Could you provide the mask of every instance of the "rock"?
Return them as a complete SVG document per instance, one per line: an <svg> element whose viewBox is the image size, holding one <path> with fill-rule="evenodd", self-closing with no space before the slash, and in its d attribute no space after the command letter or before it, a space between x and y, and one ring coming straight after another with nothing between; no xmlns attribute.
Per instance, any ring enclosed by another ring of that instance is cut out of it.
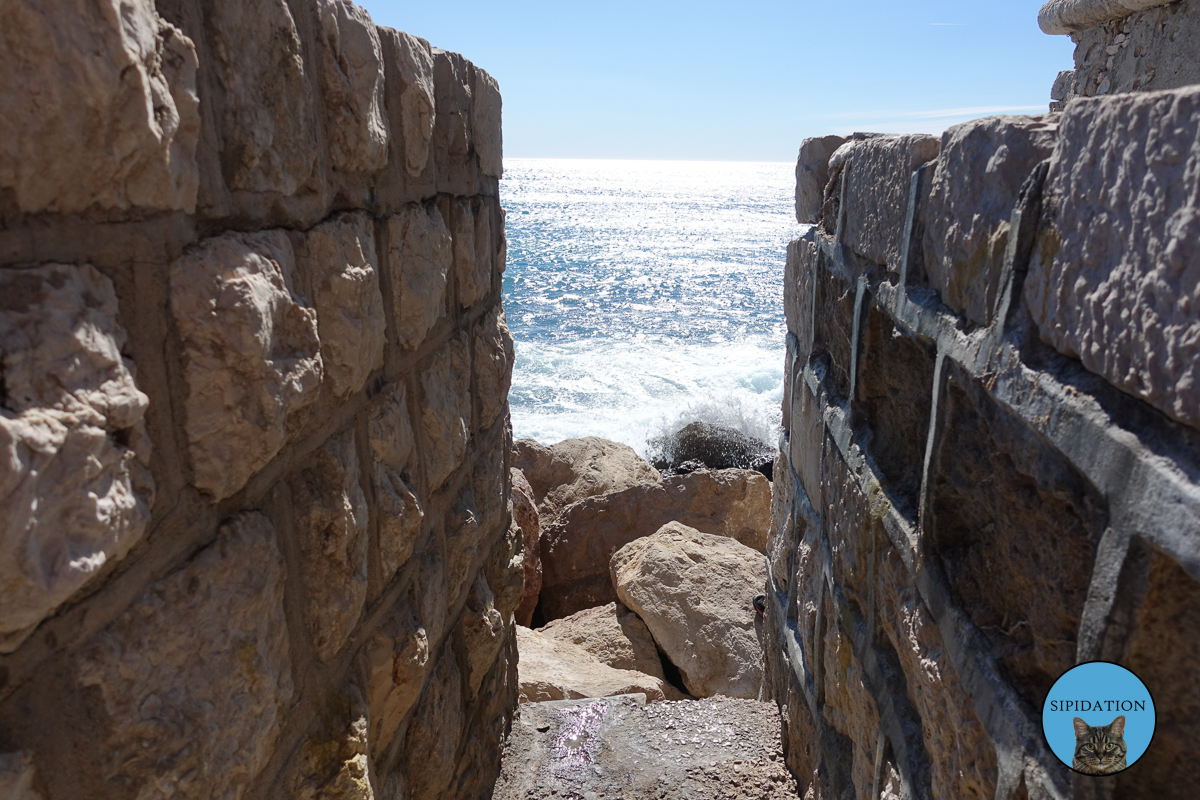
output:
<svg viewBox="0 0 1200 800"><path fill-rule="evenodd" d="M352 683L340 690L331 693L294 760L297 764L289 782L289 798L300 800L374 800L375 796L371 785L368 750L368 734L369 724L367 706L358 687Z"/></svg>
<svg viewBox="0 0 1200 800"><path fill-rule="evenodd" d="M412 476L414 447L414 435L407 405L407 391L403 382L395 382L372 410L368 423L368 434L373 463L371 472L379 518L379 539L380 561L384 582L389 581L412 554L425 513L414 491L415 482Z"/></svg>
<svg viewBox="0 0 1200 800"><path fill-rule="evenodd" d="M484 565L483 572L494 595L494 605L506 623L515 612L523 596L525 563L523 538L521 530L513 523L494 546L488 560Z"/></svg>
<svg viewBox="0 0 1200 800"><path fill-rule="evenodd" d="M614 602L606 605L578 612L570 616L552 621L536 631L547 637L579 646L609 666L620 670L631 670L665 680L661 661L653 638L644 623L623 605Z"/></svg>
<svg viewBox="0 0 1200 800"><path fill-rule="evenodd" d="M542 581L542 569L540 551L540 524L538 512L533 497L533 491L521 470L511 467L512 519L520 530L524 541L524 591L515 613L517 623L528 628L538 602Z"/></svg>
<svg viewBox="0 0 1200 800"><path fill-rule="evenodd" d="M466 654L465 664L469 698L475 698L483 680L495 661L507 633L504 616L495 606L495 598L482 570L477 576L468 597L461 621Z"/></svg>
<svg viewBox="0 0 1200 800"><path fill-rule="evenodd" d="M150 444L143 419L149 400L135 385L132 363L121 355L126 336L118 321L118 305L112 282L89 265L49 264L29 269L0 269L0 359L0 553L0 652L11 652L39 622L96 576L108 560L120 560L143 538L154 497L154 482L149 472Z"/></svg>
<svg viewBox="0 0 1200 800"><path fill-rule="evenodd" d="M289 196L309 182L319 161L311 82L303 57L303 46L294 20L285 0L271 0L250 4L235 0L215 0L205 8L206 30L210 32L217 76L223 91L222 139L224 156L230 168L229 184L232 189L253 192L273 192Z"/></svg>
<svg viewBox="0 0 1200 800"><path fill-rule="evenodd" d="M478 215L472 210L471 202L465 198L455 200L452 206L452 224L454 240L454 261L458 301L461 307L467 308L488 295L492 287L491 260L488 255L491 232L489 220L490 213L486 205L481 206Z"/></svg>
<svg viewBox="0 0 1200 800"><path fill-rule="evenodd" d="M420 376L422 395L421 425L429 445L425 452L425 472L431 488L439 488L463 460L470 432L471 410L470 376L470 356L466 334L460 332L438 351Z"/></svg>
<svg viewBox="0 0 1200 800"><path fill-rule="evenodd" d="M460 490L451 506L444 514L443 527L446 543L446 594L444 601L448 608L454 608L470 582L474 579L478 547L483 537L473 490L469 484Z"/></svg>
<svg viewBox="0 0 1200 800"><path fill-rule="evenodd" d="M1038 22L1043 32L1052 35L1069 34L1116 19L1121 19L1139 11L1169 4L1172 0L1048 0L1039 11Z"/></svg>
<svg viewBox="0 0 1200 800"><path fill-rule="evenodd" d="M805 138L801 144L796 166L795 214L798 224L817 223L822 212L824 191L829 179L829 157L847 140L839 136Z"/></svg>
<svg viewBox="0 0 1200 800"><path fill-rule="evenodd" d="M471 485L476 499L481 531L486 539L491 540L508 527L509 519L508 475L505 456L511 451L511 440L507 426L491 442L481 441L475 443L471 449L475 452L473 468L471 472Z"/></svg>
<svg viewBox="0 0 1200 800"><path fill-rule="evenodd" d="M323 373L315 313L293 289L294 256L285 232L276 230L250 234L228 234L207 239L170 265L170 306L184 347L187 394L184 404L187 436L195 473L194 484L219 500L234 494L277 454L284 443L287 415L314 402Z"/></svg>
<svg viewBox="0 0 1200 800"><path fill-rule="evenodd" d="M498 306L482 319L476 329L474 339L474 366L476 374L475 388L479 401L479 418L476 425L476 430L484 430L491 426L507 407L514 359L514 343L502 307Z"/></svg>
<svg viewBox="0 0 1200 800"><path fill-rule="evenodd" d="M367 593L368 507L359 482L359 465L352 428L328 440L323 447L317 449L289 479L296 534L302 557L302 568L308 599L305 615L317 654L328 663L336 655L356 627Z"/></svg>
<svg viewBox="0 0 1200 800"><path fill-rule="evenodd" d="M543 581L540 606L547 621L618 600L606 563L618 549L639 538L648 536L669 522L677 521L707 533L732 538L764 554L770 523L771 490L769 482L758 473L744 470L700 471L664 479L661 484L646 484L599 497L588 498L570 506L541 531Z"/></svg>
<svg viewBox="0 0 1200 800"><path fill-rule="evenodd" d="M411 177L420 177L428 161L429 148L436 117L432 51L428 42L403 32L384 28L379 30L387 59L397 68L402 88L399 95L399 114L403 148L401 155L406 173Z"/></svg>
<svg viewBox="0 0 1200 800"><path fill-rule="evenodd" d="M1009 221L1022 185L1038 163L1052 155L1057 133L1056 117L997 116L976 120L951 127L942 136L941 152L933 172L929 198L923 211L925 220L923 243L926 273L932 286L939 291L943 303L979 325L988 325L997 301L1004 256L1009 237Z"/></svg>
<svg viewBox="0 0 1200 800"><path fill-rule="evenodd" d="M381 43L375 26L366 10L343 0L315 0L320 26L319 45L325 105L329 118L326 128L329 137L328 146L335 168L348 172L374 172L387 163L389 132L384 110L384 75Z"/></svg>
<svg viewBox="0 0 1200 800"><path fill-rule="evenodd" d="M1051 210L1038 233L1023 294L1043 339L1124 391L1147 402L1179 422L1200 429L1200 274L1193 255L1200 246L1200 199L1194 190L1196 170L1200 169L1200 146L1194 134L1200 123L1200 87L1165 92L1100 98L1072 103L1060 121L1059 140L1045 185L1045 202Z"/></svg>
<svg viewBox="0 0 1200 800"><path fill-rule="evenodd" d="M812 351L814 321L813 308L818 258L818 249L815 243L805 238L799 238L788 243L784 283L784 309L788 330L796 336L797 352L793 355L802 365L808 361ZM785 386L785 392L789 398L791 389ZM789 371L787 380L791 380Z"/></svg>
<svg viewBox="0 0 1200 800"><path fill-rule="evenodd" d="M643 692L650 702L683 699L682 695L662 679L638 672L610 667L581 647L517 626L519 693L520 703L608 696Z"/></svg>
<svg viewBox="0 0 1200 800"><path fill-rule="evenodd" d="M5 3L0 10L0 154L0 194L10 193L19 213L75 214L94 208L123 211L134 209L194 212L198 186L198 170L195 155L200 127L196 78L198 61L193 41L159 16L150 0L106 0L85 4L63 0L35 3Z"/></svg>
<svg viewBox="0 0 1200 800"><path fill-rule="evenodd" d="M82 646L77 659L79 683L98 692L108 716L96 733L103 737L108 763L100 767L109 780L150 793L153 787L170 786L173 796L185 798L238 797L271 757L293 695L290 652L283 606L284 564L275 544L276 530L263 515L252 512L233 517L219 528L217 539L182 567L150 586L136 601Z"/></svg>
<svg viewBox="0 0 1200 800"><path fill-rule="evenodd" d="M400 345L410 349L417 348L429 330L444 315L447 277L452 263L452 237L436 206L425 207L418 204L408 204L401 213L387 219L388 249L388 265L392 278L394 311Z"/></svg>
<svg viewBox="0 0 1200 800"><path fill-rule="evenodd" d="M622 602L641 617L664 652L679 669L685 686L695 697L723 696L756 699L763 678L762 649L755 634L752 601L766 583L767 571L761 554L727 537L706 534L675 522L663 526L655 534L633 541L616 552L610 563L612 581Z"/></svg>
<svg viewBox="0 0 1200 800"><path fill-rule="evenodd" d="M851 140L837 149L829 161L831 175L841 173L840 183L832 188L840 189L845 205L840 211L844 222L840 239L854 251L894 272L899 272L912 172L938 157L939 139L923 134L899 135L869 135Z"/></svg>
<svg viewBox="0 0 1200 800"><path fill-rule="evenodd" d="M561 509L579 500L644 484L661 483L661 475L626 445L594 437L568 439L546 448L534 440L519 440L514 445L513 466L522 471L532 487L544 528Z"/></svg>
<svg viewBox="0 0 1200 800"><path fill-rule="evenodd" d="M465 725L463 700L460 674L453 651L447 646L441 657L408 730L405 751L404 771L410 782L411 800L438 800L454 775L455 758Z"/></svg>
<svg viewBox="0 0 1200 800"><path fill-rule="evenodd" d="M649 444L655 455L651 462L656 469L683 472L679 467L688 462L698 462L709 469L754 469L761 472L770 479L770 465L773 461L773 454L769 445L736 429L704 422L696 421L670 435L650 440ZM694 467L686 471L695 471Z"/></svg>
<svg viewBox="0 0 1200 800"><path fill-rule="evenodd" d="M361 390L371 372L382 368L385 338L385 320L379 282L373 220L365 211L337 215L314 228L306 238L324 370L335 395L344 397Z"/></svg>
<svg viewBox="0 0 1200 800"><path fill-rule="evenodd" d="M476 66L473 71L474 75L471 112L472 124L475 135L475 146L480 172L484 175L498 178L503 175L502 160L502 135L501 112L502 101L497 81L485 71Z"/></svg>
<svg viewBox="0 0 1200 800"><path fill-rule="evenodd" d="M369 739L372 755L377 758L388 750L401 724L419 697L430 668L430 633L418 617L419 606L414 602L400 604L368 638L361 652L360 657L366 679L370 726ZM414 600L410 593L408 600Z"/></svg>

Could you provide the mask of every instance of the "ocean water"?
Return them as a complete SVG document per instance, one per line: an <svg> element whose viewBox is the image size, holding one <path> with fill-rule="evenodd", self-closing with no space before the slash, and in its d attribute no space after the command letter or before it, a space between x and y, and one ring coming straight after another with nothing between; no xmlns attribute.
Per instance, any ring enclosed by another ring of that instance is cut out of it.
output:
<svg viewBox="0 0 1200 800"><path fill-rule="evenodd" d="M568 438L593 435L624 442L646 456L648 440L697 420L730 425L774 444L780 419L785 335L782 307L782 280L787 242L801 233L793 212L793 165L785 163L681 162L507 159L499 191L507 214L508 260L504 280L504 305L517 350L510 400L514 436L552 443Z"/></svg>

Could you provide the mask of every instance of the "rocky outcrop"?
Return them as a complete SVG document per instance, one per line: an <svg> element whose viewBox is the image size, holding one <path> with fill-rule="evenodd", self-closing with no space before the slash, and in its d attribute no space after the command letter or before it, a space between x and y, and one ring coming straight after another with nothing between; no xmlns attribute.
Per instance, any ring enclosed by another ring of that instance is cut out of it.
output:
<svg viewBox="0 0 1200 800"><path fill-rule="evenodd" d="M595 437L587 437L579 439L568 439L548 447L533 440L519 440L514 444L513 465L522 471L533 490L543 527L549 525L561 510L577 501L646 484L658 484L662 477L629 446Z"/></svg>
<svg viewBox="0 0 1200 800"><path fill-rule="evenodd" d="M655 642L648 629L638 616L621 604L614 602L607 605L585 610L551 622L536 631L546 637L582 647L605 664L616 669L636 671L665 680L662 665Z"/></svg>
<svg viewBox="0 0 1200 800"><path fill-rule="evenodd" d="M761 553L764 549L770 521L771 485L761 473L745 470L714 470L664 478L660 483L644 484L579 501L565 508L542 532L543 585L541 607L546 621L618 600L607 566L612 554L633 540L650 535L667 523L676 521L710 534L729 537Z"/></svg>
<svg viewBox="0 0 1200 800"><path fill-rule="evenodd" d="M663 472L687 473L699 469L751 469L761 472L770 480L771 476L770 468L774 454L766 443L736 429L704 422L694 422L669 435L651 439L648 444L653 453L651 460L653 466Z"/></svg>
<svg viewBox="0 0 1200 800"><path fill-rule="evenodd" d="M829 160L833 153L847 140L843 137L837 136L806 138L801 145L796 167L795 211L797 222L804 224L816 223L821 215L824 198L824 191L829 179Z"/></svg>
<svg viewBox="0 0 1200 800"><path fill-rule="evenodd" d="M613 583L622 602L641 617L668 658L678 668L687 690L696 697L719 695L749 699L758 698L762 680L762 648L756 634L753 601L767 578L762 555L727 537L713 536L673 521L652 535L630 542L613 555L610 565Z"/></svg>
<svg viewBox="0 0 1200 800"><path fill-rule="evenodd" d="M513 614L523 594L523 535L511 522L508 501L511 440L506 399L514 352L500 302L505 246L498 187L501 164L500 99L495 81L463 58L372 22L367 12L344 0L16 2L0 7L0 471L0 795L45 800L128 797L473 798L491 793L500 745L518 698Z"/></svg>
<svg viewBox="0 0 1200 800"><path fill-rule="evenodd" d="M661 678L634 671L610 667L580 646L517 626L517 644L519 651L520 703L612 696L642 692L650 702L682 699L682 695Z"/></svg>
<svg viewBox="0 0 1200 800"><path fill-rule="evenodd" d="M512 515L514 524L520 529L524 545L524 588L516 613L517 624L529 627L540 596L542 581L542 574L540 538L540 521L532 489L520 469L511 468Z"/></svg>

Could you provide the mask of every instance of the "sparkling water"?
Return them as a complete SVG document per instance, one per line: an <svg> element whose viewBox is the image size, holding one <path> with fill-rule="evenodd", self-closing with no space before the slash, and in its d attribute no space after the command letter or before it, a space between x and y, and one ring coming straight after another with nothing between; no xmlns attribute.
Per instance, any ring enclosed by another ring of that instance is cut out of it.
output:
<svg viewBox="0 0 1200 800"><path fill-rule="evenodd" d="M774 445L780 416L785 332L782 309L782 280L787 242L802 231L793 218L793 165L766 163L507 159L499 191L507 214L508 262L504 280L504 305L517 348L510 402L515 437L551 443L567 438L593 435L627 443L645 456L648 439L698 420L733 426Z"/></svg>

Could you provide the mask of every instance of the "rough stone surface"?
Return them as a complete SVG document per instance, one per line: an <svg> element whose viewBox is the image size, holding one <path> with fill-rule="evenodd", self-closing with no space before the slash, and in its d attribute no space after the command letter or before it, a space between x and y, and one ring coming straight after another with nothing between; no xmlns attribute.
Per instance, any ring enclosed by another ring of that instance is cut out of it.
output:
<svg viewBox="0 0 1200 800"><path fill-rule="evenodd" d="M1200 87L1167 92L1086 100L1071 104L1060 125L1060 142L1053 158L1045 190L1049 219L1038 235L1025 287L1025 299L1044 340L1129 394L1148 402L1177 421L1200 429L1200 263L1190 256L1200 245L1200 192L1196 189L1200 166L1200 143L1195 132L1200 123Z"/></svg>
<svg viewBox="0 0 1200 800"><path fill-rule="evenodd" d="M371 372L382 367L385 338L385 323L379 283L373 219L363 211L338 215L313 229L307 239L308 253L324 370L334 392L337 396L346 396L362 388Z"/></svg>
<svg viewBox="0 0 1200 800"><path fill-rule="evenodd" d="M388 268L392 276L392 295L400 345L415 349L423 340L430 329L444 315L447 280L452 263L452 236L436 206L427 207L411 203L398 215L390 217L387 222L388 247Z"/></svg>
<svg viewBox="0 0 1200 800"><path fill-rule="evenodd" d="M474 697L478 692L485 676L492 666L506 638L505 615L496 608L496 599L489 585L485 573L479 572L466 601L466 609L462 620L464 640L467 649L466 678L470 696Z"/></svg>
<svg viewBox="0 0 1200 800"><path fill-rule="evenodd" d="M542 574L540 536L540 521L532 490L523 473L519 469L511 468L512 519L521 531L524 544L524 588L520 602L516 609L516 620L519 625L529 627L538 602L542 583Z"/></svg>
<svg viewBox="0 0 1200 800"><path fill-rule="evenodd" d="M407 404L407 393L403 384L396 384L373 409L368 424L368 435L373 460L372 475L376 502L379 510L379 547L384 580L389 580L412 554L424 515L420 501L414 493L412 473L414 448L414 435Z"/></svg>
<svg viewBox="0 0 1200 800"><path fill-rule="evenodd" d="M335 167L346 172L373 172L387 163L389 134L384 108L384 75L381 43L375 26L366 10L345 0L314 0L320 21L321 71L328 122L329 148Z"/></svg>
<svg viewBox="0 0 1200 800"><path fill-rule="evenodd" d="M710 534L729 537L763 554L770 525L771 484L759 473L746 470L713 470L666 478L661 483L645 484L574 503L542 529L543 586L541 591L542 609L547 621L619 599L606 565L615 551L636 539L647 536L674 520Z"/></svg>
<svg viewBox="0 0 1200 800"><path fill-rule="evenodd" d="M547 637L581 647L609 666L621 670L632 670L665 680L661 661L653 638L644 623L624 606L616 602L586 610L551 622L536 631Z"/></svg>
<svg viewBox="0 0 1200 800"><path fill-rule="evenodd" d="M942 135L941 153L933 173L930 195L923 213L926 221L923 245L925 267L931 286L939 291L943 303L979 325L989 325L996 304L1004 255L1009 237L1009 220L1022 185L1038 163L1052 155L1058 127L1054 117L998 116L955 125Z"/></svg>
<svg viewBox="0 0 1200 800"><path fill-rule="evenodd" d="M479 400L479 412L475 428L482 430L489 428L507 407L514 355L514 343L502 309L497 308L482 320L476 329L473 345L474 349L475 391Z"/></svg>
<svg viewBox="0 0 1200 800"><path fill-rule="evenodd" d="M196 83L197 59L194 42L159 16L149 0L105 0L95 3L57 0L46 3L6 3L0 10L0 162L0 209L6 193L18 212L72 214L94 209L125 211L133 209L194 211L199 174L195 156L200 124Z"/></svg>
<svg viewBox="0 0 1200 800"><path fill-rule="evenodd" d="M293 760L296 766L289 782L289 796L301 800L374 800L375 795L371 785L368 749L368 710L359 688L351 683L344 690L333 693L326 703L318 720Z"/></svg>
<svg viewBox="0 0 1200 800"><path fill-rule="evenodd" d="M403 142L403 161L406 173L412 177L419 177L426 167L436 114L432 51L428 42L403 32L389 30L384 33L385 37L391 37L397 58L395 62L404 85L400 97L400 113Z"/></svg>
<svg viewBox="0 0 1200 800"><path fill-rule="evenodd" d="M135 385L132 363L121 355L127 336L117 321L118 307L112 283L88 264L81 267L51 264L28 270L0 270L0 382L0 569L0 653L14 649L33 627L97 575L107 561L121 559L144 535L154 497L154 483L148 472L150 449L143 422L149 399Z"/></svg>
<svg viewBox="0 0 1200 800"><path fill-rule="evenodd" d="M394 612L371 634L361 652L366 681L370 723L369 738L373 754L378 755L387 751L406 716L420 696L425 679L432 667L430 660L430 632L418 617L419 605L407 604Z"/></svg>
<svg viewBox="0 0 1200 800"><path fill-rule="evenodd" d="M772 457L771 448L764 442L737 429L696 420L667 436L653 438L648 443L653 452L652 465L661 470L687 471L685 465L698 463L709 469L767 469Z"/></svg>
<svg viewBox="0 0 1200 800"><path fill-rule="evenodd" d="M448 648L440 658L408 730L406 769L412 800L434 800L441 797L454 776L455 756L462 737L464 704L462 694L460 672L452 652Z"/></svg>
<svg viewBox="0 0 1200 800"><path fill-rule="evenodd" d="M485 71L475 67L471 111L472 124L475 137L475 147L480 171L485 175L499 178L503 175L502 154L501 96L498 85L494 78Z"/></svg>
<svg viewBox="0 0 1200 800"><path fill-rule="evenodd" d="M525 703L642 693L653 703L667 699L681 699L682 695L661 678L638 672L609 666L580 646L518 626L516 630L520 659L518 663L520 702Z"/></svg>
<svg viewBox="0 0 1200 800"><path fill-rule="evenodd" d="M568 439L548 447L533 440L518 440L514 446L513 465L524 473L534 492L544 527L565 507L579 500L645 484L661 483L661 475L626 445L594 437L585 437L578 439Z"/></svg>
<svg viewBox="0 0 1200 800"><path fill-rule="evenodd" d="M283 612L284 567L274 541L275 529L264 516L250 512L222 524L216 540L180 569L152 585L137 601L85 645L77 658L80 684L99 689L109 718L104 728L108 781L133 795L171 791L174 796L195 798L238 797L269 759L293 695L289 648Z"/></svg>
<svg viewBox="0 0 1200 800"><path fill-rule="evenodd" d="M41 800L42 796L35 789L33 784L36 770L29 753L21 751L0 754L0 796L14 800Z"/></svg>
<svg viewBox="0 0 1200 800"><path fill-rule="evenodd" d="M440 487L451 473L462 461L470 434L471 412L470 373L470 356L466 335L460 333L439 350L421 376L422 397L421 426L429 444L425 457L426 478L433 487Z"/></svg>
<svg viewBox="0 0 1200 800"><path fill-rule="evenodd" d="M847 140L843 137L837 136L806 138L801 144L795 170L796 183L795 196L795 211L797 222L804 224L818 222L823 205L824 190L829 180L829 158Z"/></svg>
<svg viewBox="0 0 1200 800"><path fill-rule="evenodd" d="M611 559L612 580L621 601L643 619L661 648L678 668L688 692L700 698L718 694L744 698L757 698L762 682L762 649L755 632L753 598L762 591L767 575L761 554L729 538L706 534L678 523L667 524L652 535L623 546Z"/></svg>
<svg viewBox="0 0 1200 800"><path fill-rule="evenodd" d="M1040 28L1047 34L1066 34L1082 30L1109 21L1120 19L1134 13L1170 4L1174 0L1048 0L1039 11L1038 20Z"/></svg>
<svg viewBox="0 0 1200 800"><path fill-rule="evenodd" d="M234 494L278 453L284 442L287 415L313 402L323 374L315 313L293 289L294 255L289 239L281 230L249 234L228 234L208 239L170 266L171 307L175 324L183 340L188 391L185 406L187 436L197 487L220 499Z"/></svg>

